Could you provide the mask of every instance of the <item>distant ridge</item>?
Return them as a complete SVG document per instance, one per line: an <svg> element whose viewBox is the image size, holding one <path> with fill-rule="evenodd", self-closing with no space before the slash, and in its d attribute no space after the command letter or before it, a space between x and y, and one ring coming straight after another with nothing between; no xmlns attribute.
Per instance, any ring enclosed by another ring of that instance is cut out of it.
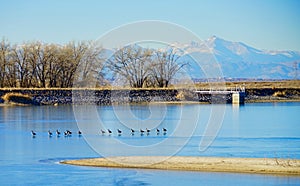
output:
<svg viewBox="0 0 300 186"><path fill-rule="evenodd" d="M187 44L185 43L175 43L174 46L184 50L185 54L182 58L182 60L186 60L190 54L213 54L221 67L224 77L229 78L269 79L294 79L298 78L298 70L300 66L300 51L276 51L260 50L240 42L234 42L225 40L216 36L213 36L199 43L193 41ZM190 74L196 78L204 78L198 70L192 70ZM199 69L196 64L191 64L191 69Z"/></svg>
<svg viewBox="0 0 300 186"><path fill-rule="evenodd" d="M189 61L191 64L185 67L186 74L196 80L203 80L207 79L204 72L200 69L202 64L197 64L190 56L202 56L207 55L211 56L213 55L220 66L222 73L222 78L235 80L291 80L300 79L300 51L280 50L261 50L250 46L242 42L234 42L223 39L216 36L213 36L201 42L192 41L188 43L183 43L175 42L170 45L183 51L177 53L177 55L181 55L180 61ZM110 56L114 54L115 49L105 49L105 55ZM105 71L106 78L110 80L114 78L111 71ZM138 47L143 47L137 44Z"/></svg>

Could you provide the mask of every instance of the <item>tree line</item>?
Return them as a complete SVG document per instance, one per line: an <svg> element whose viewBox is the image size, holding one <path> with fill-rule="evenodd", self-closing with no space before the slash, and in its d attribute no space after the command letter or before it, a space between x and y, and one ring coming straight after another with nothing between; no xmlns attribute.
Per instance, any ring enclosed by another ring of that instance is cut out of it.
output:
<svg viewBox="0 0 300 186"><path fill-rule="evenodd" d="M168 87L171 81L180 70L189 63L180 61L180 56L176 50L172 48L168 48L164 50L156 49L147 49L134 45L127 46L114 51L112 55L107 60L104 56L105 50L98 46L93 46L89 41L76 42L71 42L63 45L53 44L47 44L39 42L28 42L21 45L12 45L7 40L3 39L0 44L0 87L41 88L70 88L74 86L74 79L80 79L80 81L76 81L82 87L85 83L92 82L96 83L95 85L100 86L109 83L109 79L106 78L106 74L111 74L113 79L117 77L120 78L134 88L153 87Z"/></svg>

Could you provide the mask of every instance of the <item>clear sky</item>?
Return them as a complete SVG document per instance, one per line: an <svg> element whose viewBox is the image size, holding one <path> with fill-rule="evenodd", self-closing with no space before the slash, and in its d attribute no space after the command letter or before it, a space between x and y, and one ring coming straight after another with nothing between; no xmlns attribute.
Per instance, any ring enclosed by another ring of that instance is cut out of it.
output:
<svg viewBox="0 0 300 186"><path fill-rule="evenodd" d="M14 43L21 43L25 41L42 40L40 41L55 43L65 43L70 41L89 40L97 39L101 35L114 28L127 23L144 20L158 20L167 21L181 25L195 33L202 39L206 39L213 35L232 41L240 41L259 49L280 50L300 50L300 0L184 0L179 1L173 0L108 0L104 1L98 0L0 0L0 37L3 37Z"/></svg>

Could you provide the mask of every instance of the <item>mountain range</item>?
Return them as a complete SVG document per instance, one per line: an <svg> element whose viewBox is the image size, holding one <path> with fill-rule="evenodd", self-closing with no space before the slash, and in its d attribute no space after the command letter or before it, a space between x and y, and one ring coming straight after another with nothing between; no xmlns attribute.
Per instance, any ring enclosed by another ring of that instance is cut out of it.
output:
<svg viewBox="0 0 300 186"><path fill-rule="evenodd" d="M187 75L196 80L199 79L207 79L208 77L204 69L208 69L217 63L220 70L222 78L226 78L227 80L234 79L232 80L241 79L275 79L299 79L298 70L300 66L300 51L285 51L263 50L257 49L241 42L234 42L225 40L215 36L209 38L200 42L191 41L190 43L180 43L176 42L171 44L172 47L175 47L182 51L177 54L181 56L179 61L184 62L189 62L189 66L184 69ZM112 56L116 50L113 49L105 49L105 56ZM112 79L112 72L108 71L106 73L108 79ZM198 56L200 59L200 64L194 60L193 56ZM135 47L144 47L137 44ZM214 78L218 78L215 75ZM206 59L210 57L207 61Z"/></svg>
<svg viewBox="0 0 300 186"><path fill-rule="evenodd" d="M272 51L256 49L241 42L232 42L213 36L199 43L193 41L187 44L180 43L176 43L173 45L185 51L182 60L186 60L190 55L201 55L208 54L213 55L220 66L224 78L231 78L268 79L293 79L297 78L297 70L299 69L300 59L300 51ZM190 68L192 69L190 73L195 78L203 78L203 73L199 73L199 68L196 63L191 63Z"/></svg>

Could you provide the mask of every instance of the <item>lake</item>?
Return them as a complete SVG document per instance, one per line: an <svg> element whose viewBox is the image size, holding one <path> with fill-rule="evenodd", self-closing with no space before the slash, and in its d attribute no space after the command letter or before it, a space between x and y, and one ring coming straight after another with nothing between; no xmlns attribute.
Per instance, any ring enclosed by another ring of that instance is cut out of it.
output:
<svg viewBox="0 0 300 186"><path fill-rule="evenodd" d="M150 106L146 105L110 106L78 106L74 107L70 105L54 106L28 106L24 107L8 106L0 105L0 185L52 185L56 184L71 185L210 185L300 185L300 177L251 174L195 172L133 169L122 169L81 167L59 164L58 162L63 160L105 156L134 155L194 156L252 157L260 157L265 158L272 157L281 158L300 159L300 103L295 102L287 103L256 103L239 106L227 105L204 105L200 104L180 105L164 105L154 104ZM60 131L70 130L74 133L69 137L62 134L58 137L55 133L56 128ZM101 129L111 129L113 134L100 134ZM151 128L151 132L140 134L139 129L146 130ZM84 133L81 137L76 133L79 129ZM32 137L31 129L37 133L36 137ZM47 131L53 131L53 136L49 137ZM130 133L130 128L137 130L134 134ZM167 128L167 133L161 132L162 128ZM122 130L121 134L117 134L117 129ZM155 132L156 127L160 129L159 133Z"/></svg>

